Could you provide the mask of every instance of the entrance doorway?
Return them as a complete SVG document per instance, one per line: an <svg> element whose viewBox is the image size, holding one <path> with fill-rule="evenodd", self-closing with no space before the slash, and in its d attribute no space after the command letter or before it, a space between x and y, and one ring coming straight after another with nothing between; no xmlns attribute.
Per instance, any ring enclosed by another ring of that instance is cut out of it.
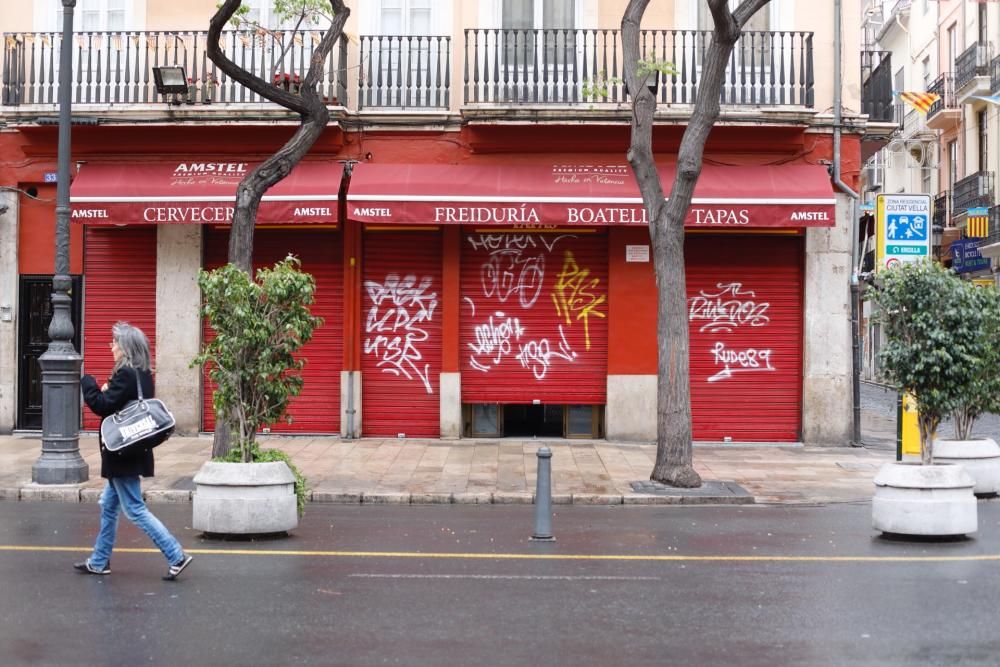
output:
<svg viewBox="0 0 1000 667"><path fill-rule="evenodd" d="M37 360L47 349L49 342L48 330L52 317L52 276L21 276L19 283L18 379L16 428L22 430L40 430L42 426L42 374ZM80 300L82 282L80 276L73 276L71 291L71 315L74 326L73 346L76 350L80 350L81 331Z"/></svg>
<svg viewBox="0 0 1000 667"><path fill-rule="evenodd" d="M530 437L565 438L599 438L604 436L604 405L528 404L493 404L467 404L463 406L465 437L505 437L526 438Z"/></svg>

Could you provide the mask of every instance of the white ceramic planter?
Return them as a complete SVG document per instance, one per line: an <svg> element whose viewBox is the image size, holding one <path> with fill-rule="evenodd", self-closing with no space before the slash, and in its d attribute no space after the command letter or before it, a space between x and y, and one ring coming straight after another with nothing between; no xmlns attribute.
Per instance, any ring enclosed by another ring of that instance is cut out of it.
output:
<svg viewBox="0 0 1000 667"><path fill-rule="evenodd" d="M978 496L994 495L1000 492L1000 446L991 438L960 440L935 439L933 447L934 462L961 464L975 481L974 493Z"/></svg>
<svg viewBox="0 0 1000 667"><path fill-rule="evenodd" d="M284 462L248 463L226 463L209 461L204 464L194 478L196 488L193 499L192 528L209 533L239 535L287 532L297 527L298 519L294 486L294 476Z"/></svg>
<svg viewBox="0 0 1000 667"><path fill-rule="evenodd" d="M937 463L928 467L917 463L893 463L884 464L874 479L876 488L872 505L872 520L874 529L888 533L918 536L960 536L976 532L978 526L977 503L973 493L974 479L959 465Z"/></svg>

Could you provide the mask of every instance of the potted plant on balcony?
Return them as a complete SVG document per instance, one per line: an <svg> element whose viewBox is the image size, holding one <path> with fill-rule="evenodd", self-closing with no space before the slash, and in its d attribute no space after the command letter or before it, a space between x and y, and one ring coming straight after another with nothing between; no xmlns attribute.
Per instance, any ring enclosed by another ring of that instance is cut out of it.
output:
<svg viewBox="0 0 1000 667"><path fill-rule="evenodd" d="M202 80L202 104L211 104L215 96L214 94L214 90L218 85L218 80L211 74L205 74Z"/></svg>
<svg viewBox="0 0 1000 667"><path fill-rule="evenodd" d="M934 438L934 454L938 461L960 463L975 480L974 492L978 496L996 495L1000 490L1000 446L990 437L973 438L972 431L976 420L984 413L1000 413L1000 295L994 287L975 287L969 282L962 282L976 306L983 314L982 328L979 335L986 345L982 355L969 364L967 370L970 376L970 389L961 402L951 413L954 429L954 439Z"/></svg>
<svg viewBox="0 0 1000 667"><path fill-rule="evenodd" d="M209 534L261 534L282 533L295 528L305 504L306 482L282 450L261 450L255 440L259 430L282 419L291 420L287 415L288 400L300 393L303 383L300 372L307 360L296 355L323 320L309 313L315 289L313 277L299 270L300 262L291 256L269 269L258 269L256 279L230 263L211 272L201 271L198 282L203 294L202 315L207 318L216 335L192 363L206 367L216 387L213 398L217 414L226 418L234 443L227 457L206 462L194 478L193 527Z"/></svg>
<svg viewBox="0 0 1000 667"><path fill-rule="evenodd" d="M984 314L968 289L952 271L930 261L919 261L881 271L869 293L878 308L877 320L882 326L886 338L879 355L886 379L899 390L913 395L918 409L921 452L921 462L895 462L885 464L876 475L872 512L873 527L885 533L922 536L958 536L977 531L977 510L973 478L958 464L934 462L933 438L942 418L966 402L975 385L974 374L969 369L977 367L986 352L987 343L980 336Z"/></svg>

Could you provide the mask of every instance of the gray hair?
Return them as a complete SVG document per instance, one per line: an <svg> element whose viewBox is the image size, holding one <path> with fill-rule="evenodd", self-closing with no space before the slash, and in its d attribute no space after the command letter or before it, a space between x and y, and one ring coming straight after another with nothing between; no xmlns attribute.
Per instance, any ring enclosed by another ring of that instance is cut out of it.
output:
<svg viewBox="0 0 1000 667"><path fill-rule="evenodd" d="M119 321L112 328L113 339L117 344L122 353L121 357L114 365L113 373L126 366L141 370L150 371L151 361L148 339L141 329L135 327L124 321Z"/></svg>

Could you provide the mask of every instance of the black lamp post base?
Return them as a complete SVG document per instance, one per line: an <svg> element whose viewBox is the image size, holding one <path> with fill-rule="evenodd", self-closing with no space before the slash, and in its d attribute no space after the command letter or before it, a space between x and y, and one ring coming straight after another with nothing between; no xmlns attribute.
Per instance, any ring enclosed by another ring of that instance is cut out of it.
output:
<svg viewBox="0 0 1000 667"><path fill-rule="evenodd" d="M89 480L89 467L77 450L76 452L45 452L37 459L32 468L32 483L45 485L54 484L79 484Z"/></svg>

